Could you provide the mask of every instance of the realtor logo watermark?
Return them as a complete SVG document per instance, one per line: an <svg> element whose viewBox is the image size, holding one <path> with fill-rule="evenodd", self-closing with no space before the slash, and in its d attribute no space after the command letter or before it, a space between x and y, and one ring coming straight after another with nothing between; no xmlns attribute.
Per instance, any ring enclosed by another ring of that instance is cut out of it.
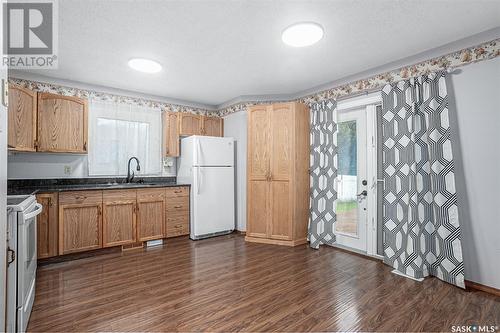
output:
<svg viewBox="0 0 500 333"><path fill-rule="evenodd" d="M476 324L472 325L453 325L451 328L451 332L454 333L494 333L499 331L499 327L496 325L479 325Z"/></svg>
<svg viewBox="0 0 500 333"><path fill-rule="evenodd" d="M58 49L58 11L57 0L9 0L9 3L3 3L3 30L4 34L3 42L2 65L10 68L19 69L56 69L58 64L58 59L57 55Z"/></svg>

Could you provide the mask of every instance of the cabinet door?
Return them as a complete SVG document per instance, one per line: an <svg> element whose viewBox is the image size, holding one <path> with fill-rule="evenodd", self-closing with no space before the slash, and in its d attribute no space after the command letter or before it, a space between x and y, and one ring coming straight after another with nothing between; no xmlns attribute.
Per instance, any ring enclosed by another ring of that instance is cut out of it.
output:
<svg viewBox="0 0 500 333"><path fill-rule="evenodd" d="M35 143L36 139L37 107L37 93L28 89L26 89L16 85L10 84L8 98L9 102L8 111L8 144L9 150L24 151L35 151L36 149Z"/></svg>
<svg viewBox="0 0 500 333"><path fill-rule="evenodd" d="M139 189L137 192L137 241L145 241L163 238L165 234L164 230L165 218L165 189Z"/></svg>
<svg viewBox="0 0 500 333"><path fill-rule="evenodd" d="M248 181L247 216L247 236L266 238L269 236L269 224L270 219L269 212L269 182L264 180Z"/></svg>
<svg viewBox="0 0 500 333"><path fill-rule="evenodd" d="M60 194L59 199L59 255L64 254L97 249L102 247L102 191L76 191L74 192L65 192Z"/></svg>
<svg viewBox="0 0 500 333"><path fill-rule="evenodd" d="M293 137L294 123L293 104L275 104L271 113L271 141L270 164L271 172L270 174L271 180L288 180L291 178L292 164L294 161L292 157L293 155Z"/></svg>
<svg viewBox="0 0 500 333"><path fill-rule="evenodd" d="M223 119L218 117L203 117L203 130L202 134L208 136L224 137L223 136Z"/></svg>
<svg viewBox="0 0 500 333"><path fill-rule="evenodd" d="M265 180L268 178L269 170L269 156L270 151L269 147L270 135L270 107L259 105L249 109L248 114L248 140L247 159L248 166L247 171L249 180Z"/></svg>
<svg viewBox="0 0 500 333"><path fill-rule="evenodd" d="M136 190L108 190L103 192L103 247L108 247L127 244L136 242Z"/></svg>
<svg viewBox="0 0 500 333"><path fill-rule="evenodd" d="M87 101L81 98L45 93L38 93L38 151L51 152L87 153Z"/></svg>
<svg viewBox="0 0 500 333"><path fill-rule="evenodd" d="M37 218L37 256L39 259L52 257L58 255L58 197L57 193L47 193L45 194L36 194L37 201L44 207L41 213Z"/></svg>
<svg viewBox="0 0 500 333"><path fill-rule="evenodd" d="M178 157L179 155L179 135L178 128L179 130L178 117L178 113L170 112L163 112L163 156Z"/></svg>
<svg viewBox="0 0 500 333"><path fill-rule="evenodd" d="M271 197L270 203L271 209L270 238L281 240L292 240L292 205L293 199L291 195L290 182L286 181L270 181Z"/></svg>
<svg viewBox="0 0 500 333"><path fill-rule="evenodd" d="M198 115L187 113L180 113L179 135L184 136L197 135L201 135L202 124L202 120L200 115Z"/></svg>

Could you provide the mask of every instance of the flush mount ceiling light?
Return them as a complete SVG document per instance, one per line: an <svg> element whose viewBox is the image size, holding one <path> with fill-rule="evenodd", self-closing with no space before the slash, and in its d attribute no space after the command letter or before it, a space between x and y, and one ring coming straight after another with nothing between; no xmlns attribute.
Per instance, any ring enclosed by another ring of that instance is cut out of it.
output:
<svg viewBox="0 0 500 333"><path fill-rule="evenodd" d="M312 22L301 22L292 25L286 28L282 33L282 41L286 44L293 47L303 47L311 45L316 43L323 38L324 32L322 26L316 23Z"/></svg>
<svg viewBox="0 0 500 333"><path fill-rule="evenodd" d="M152 60L141 58L133 58L128 61L128 66L135 70L146 73L156 73L160 71L161 71L162 67L158 62Z"/></svg>

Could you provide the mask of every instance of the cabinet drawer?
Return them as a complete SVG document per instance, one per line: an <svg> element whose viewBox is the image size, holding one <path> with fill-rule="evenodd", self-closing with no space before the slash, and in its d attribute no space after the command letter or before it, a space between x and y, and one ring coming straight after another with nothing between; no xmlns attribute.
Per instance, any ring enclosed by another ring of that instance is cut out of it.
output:
<svg viewBox="0 0 500 333"><path fill-rule="evenodd" d="M167 198L166 203L166 211L169 212L175 213L176 212L185 212L189 211L189 197L177 197L173 198Z"/></svg>
<svg viewBox="0 0 500 333"><path fill-rule="evenodd" d="M174 237L189 234L189 212L180 213L172 214L167 215L166 224L166 231L167 237Z"/></svg>
<svg viewBox="0 0 500 333"><path fill-rule="evenodd" d="M189 187L187 186L180 186L176 187L172 187L166 188L166 197L168 198L172 198L185 196L189 196Z"/></svg>
<svg viewBox="0 0 500 333"><path fill-rule="evenodd" d="M137 197L137 191L134 189L126 189L124 190L107 190L103 191L103 201L108 203L115 202L120 202L131 201L131 200L135 202Z"/></svg>
<svg viewBox="0 0 500 333"><path fill-rule="evenodd" d="M62 192L59 197L59 205L85 204L97 204L95 203L101 204L103 199L103 191L72 191L70 192Z"/></svg>
<svg viewBox="0 0 500 333"><path fill-rule="evenodd" d="M155 188L151 189L138 189L137 192L137 201L139 202L143 202L143 201L147 202L152 201L163 201L165 197L165 193L164 189L160 188Z"/></svg>

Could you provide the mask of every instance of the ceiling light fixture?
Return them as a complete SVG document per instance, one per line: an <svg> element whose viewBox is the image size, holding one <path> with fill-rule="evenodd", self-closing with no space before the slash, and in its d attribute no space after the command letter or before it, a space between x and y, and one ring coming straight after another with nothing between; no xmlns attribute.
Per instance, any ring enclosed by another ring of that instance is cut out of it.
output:
<svg viewBox="0 0 500 333"><path fill-rule="evenodd" d="M324 31L321 25L313 22L301 22L292 25L286 28L282 33L282 41L286 44L293 47L303 47L311 45L316 43L321 40L324 34Z"/></svg>
<svg viewBox="0 0 500 333"><path fill-rule="evenodd" d="M160 71L161 71L162 67L158 62L152 60L141 58L133 58L128 61L128 66L135 70L146 73L156 73Z"/></svg>

